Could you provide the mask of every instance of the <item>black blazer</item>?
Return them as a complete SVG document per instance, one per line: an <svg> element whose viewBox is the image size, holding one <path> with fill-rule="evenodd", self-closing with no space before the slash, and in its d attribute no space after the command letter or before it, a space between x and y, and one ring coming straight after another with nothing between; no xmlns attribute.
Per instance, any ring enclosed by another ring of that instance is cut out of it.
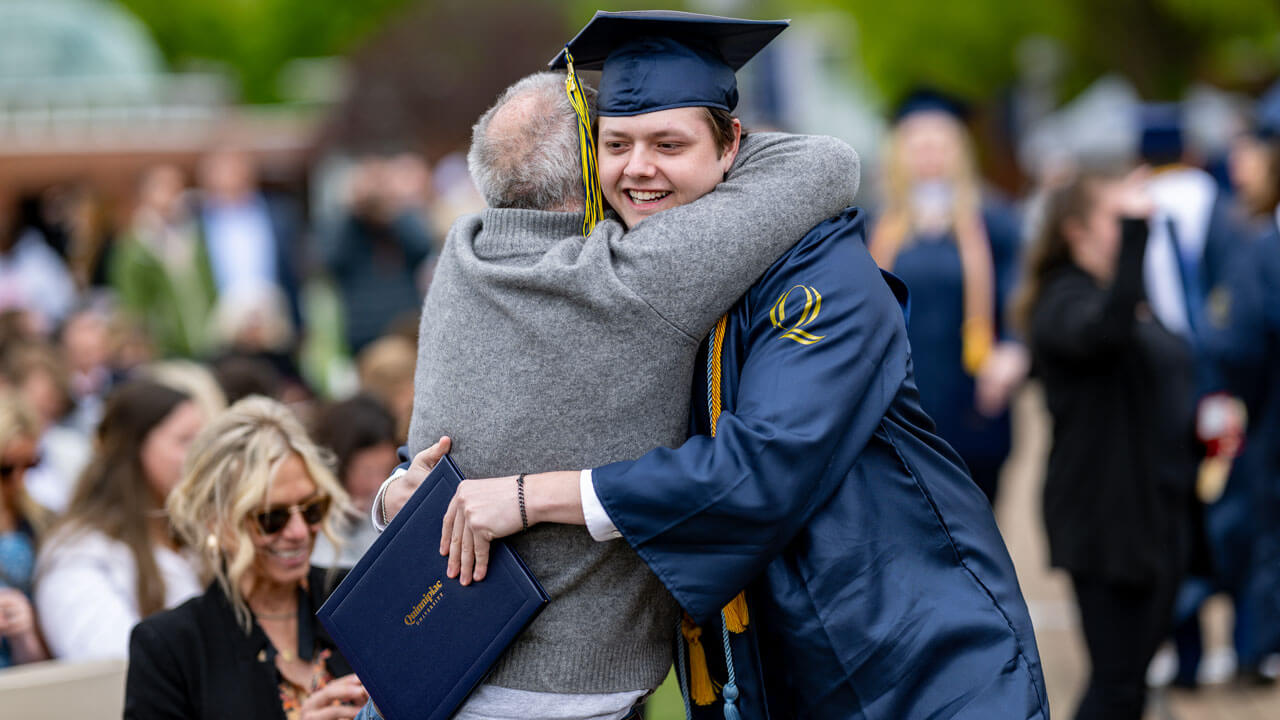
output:
<svg viewBox="0 0 1280 720"><path fill-rule="evenodd" d="M1135 584L1169 581L1181 574L1189 547L1189 527L1196 461L1194 438L1194 368L1189 344L1163 327L1145 306L1143 268L1147 231L1146 222L1126 220L1114 282L1102 288L1083 270L1070 262L1047 275L1031 316L1031 345L1036 373L1042 381L1053 424L1052 443L1044 491L1044 515L1053 566L1105 581Z"/></svg>
<svg viewBox="0 0 1280 720"><path fill-rule="evenodd" d="M271 644L256 621L248 634L237 624L231 604L217 583L212 583L203 595L143 620L132 632L126 683L124 719L245 720L261 718L285 718L277 688L280 681ZM323 569L311 568L308 592L300 593L299 614L306 619L299 627L299 655L307 658L324 649L332 650L326 668L336 678L352 671L314 614L341 577Z"/></svg>

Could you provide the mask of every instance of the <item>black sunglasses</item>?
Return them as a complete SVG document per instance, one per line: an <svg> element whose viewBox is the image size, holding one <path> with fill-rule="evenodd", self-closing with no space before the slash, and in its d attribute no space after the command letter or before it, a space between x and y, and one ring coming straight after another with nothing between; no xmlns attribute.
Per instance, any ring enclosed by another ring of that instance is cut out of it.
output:
<svg viewBox="0 0 1280 720"><path fill-rule="evenodd" d="M35 467L41 463L38 457L29 461L17 463L0 463L0 479L6 480L14 476L19 472L25 472Z"/></svg>
<svg viewBox="0 0 1280 720"><path fill-rule="evenodd" d="M271 535L281 532L288 524L294 512L298 512L309 526L319 525L325 519L331 504L331 497L325 496L312 501L304 505L297 505L273 508L258 514L254 517L263 535Z"/></svg>

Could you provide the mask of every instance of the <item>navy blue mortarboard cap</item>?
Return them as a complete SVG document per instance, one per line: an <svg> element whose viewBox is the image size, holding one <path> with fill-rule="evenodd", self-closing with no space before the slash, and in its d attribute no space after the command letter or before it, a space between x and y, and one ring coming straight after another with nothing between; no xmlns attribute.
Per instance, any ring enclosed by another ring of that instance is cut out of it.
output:
<svg viewBox="0 0 1280 720"><path fill-rule="evenodd" d="M599 116L627 116L680 107L711 107L732 111L739 102L735 72L789 25L789 21L758 21L672 11L636 11L614 12L598 11L591 20L549 64L554 69L567 67L567 52L578 70L602 70L596 103Z"/></svg>
<svg viewBox="0 0 1280 720"><path fill-rule="evenodd" d="M1184 152L1182 109L1178 103L1148 103L1139 108L1140 134L1140 155L1143 160L1154 165L1170 164L1180 162Z"/></svg>
<svg viewBox="0 0 1280 720"><path fill-rule="evenodd" d="M1262 139L1280 139L1280 82L1277 82L1268 89L1259 100L1255 109L1254 133Z"/></svg>
<svg viewBox="0 0 1280 720"><path fill-rule="evenodd" d="M893 115L893 123L897 124L910 115L921 112L941 112L949 115L964 123L969 117L969 108L962 100L932 88L919 88L910 92L897 107Z"/></svg>

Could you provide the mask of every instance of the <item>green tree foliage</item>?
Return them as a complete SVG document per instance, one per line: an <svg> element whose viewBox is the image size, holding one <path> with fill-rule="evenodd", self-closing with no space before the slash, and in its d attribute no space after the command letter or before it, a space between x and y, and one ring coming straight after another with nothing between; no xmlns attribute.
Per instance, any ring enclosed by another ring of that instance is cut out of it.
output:
<svg viewBox="0 0 1280 720"><path fill-rule="evenodd" d="M1067 92L1079 89L1105 71L1117 71L1129 77L1144 96L1157 100L1178 97L1191 80L1204 80L1224 86L1253 89L1280 71L1280 4L1273 0L1035 0L801 0L743 3L757 9L799 16L809 10L848 12L856 21L855 56L888 101L894 102L911 88L925 83L979 101L1007 88L1017 75L1016 53L1020 40L1032 34L1056 39L1065 52Z"/></svg>
<svg viewBox="0 0 1280 720"><path fill-rule="evenodd" d="M191 62L214 61L227 65L238 79L243 101L259 103L279 100L278 73L288 61L297 58L333 56L351 51L371 32L393 17L395 12L413 0L170 0L117 0L148 27L165 57L173 67L181 67Z"/></svg>
<svg viewBox="0 0 1280 720"><path fill-rule="evenodd" d="M916 85L932 85L981 102L1008 86L1017 76L1016 49L1028 34L1055 38L1065 51L1068 94L1108 71L1119 71L1133 80L1143 94L1154 99L1177 97L1190 81L1200 79L1226 86L1256 89L1280 71L1280 3L1271 0L896 0L676 0L663 7L754 17L801 17L814 11L844 11L855 21L854 56L890 104ZM408 5L437 0L154 0L117 0L147 24L169 62L179 67L191 61L212 60L227 64L237 76L246 102L268 102L279 99L277 77L282 66L293 58L339 55L348 52ZM566 40L602 5L594 0L568 0L565 6ZM615 10L654 7L652 0L617 0L606 7Z"/></svg>

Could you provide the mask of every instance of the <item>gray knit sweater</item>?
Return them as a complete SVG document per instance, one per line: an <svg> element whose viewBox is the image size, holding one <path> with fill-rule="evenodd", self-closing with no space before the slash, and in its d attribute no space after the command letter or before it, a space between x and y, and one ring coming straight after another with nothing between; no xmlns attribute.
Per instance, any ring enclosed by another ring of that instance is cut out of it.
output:
<svg viewBox="0 0 1280 720"><path fill-rule="evenodd" d="M845 144L832 138L754 133L745 141L726 181L700 200L647 218L626 234L617 220L602 221L586 239L580 236L581 214L491 209L460 219L451 229L423 309L409 446L416 453L445 433L453 438L452 455L465 475L475 477L591 467L638 456L657 446L677 446L686 439L693 367L700 339L768 266L811 227L852 203L859 177L857 155ZM624 541L594 542L584 527L544 524L510 539L553 600L501 659L487 682L506 687L556 693L599 693L656 688L668 671L678 607L660 582Z"/></svg>

